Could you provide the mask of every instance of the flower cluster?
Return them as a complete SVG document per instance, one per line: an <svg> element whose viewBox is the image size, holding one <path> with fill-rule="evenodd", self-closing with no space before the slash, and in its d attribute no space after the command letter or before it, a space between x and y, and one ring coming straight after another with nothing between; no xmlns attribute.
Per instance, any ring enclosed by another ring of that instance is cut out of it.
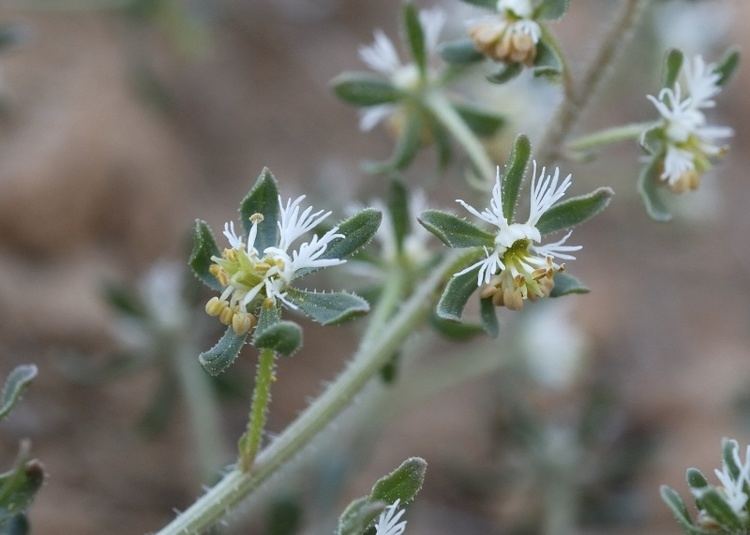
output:
<svg viewBox="0 0 750 535"><path fill-rule="evenodd" d="M374 33L374 40L372 44L360 46L359 55L363 62L374 71L385 76L395 88L407 92L417 90L423 85L428 85L435 77L435 73L428 68L423 80L416 62L402 62L393 41L381 30L377 29ZM400 123L403 119L399 113L399 106L394 103L384 103L361 109L359 126L362 131L369 131L386 119L390 119L390 126L396 131L400 130ZM427 57L432 59L435 55L440 35L446 20L445 14L441 9L420 10L418 18L424 34L424 42Z"/></svg>
<svg viewBox="0 0 750 535"><path fill-rule="evenodd" d="M308 241L302 243L294 250L291 246L301 237L322 223L332 213L321 210L313 212L312 206L301 210L301 203L305 199L304 195L284 203L279 196L278 243L259 252L255 245L259 226L264 217L258 213L249 217L252 224L246 241L236 233L234 223L230 222L225 224L223 233L230 245L220 256L213 256L209 270L224 289L220 296L211 298L205 308L209 315L218 317L223 324L230 325L238 336L249 332L256 323L256 317L252 312L264 302L280 302L293 310L298 307L286 299L286 290L298 274L305 270L322 268L341 264L346 260L331 258L319 258L333 241L344 237L336 226L321 236L316 234Z"/></svg>
<svg viewBox="0 0 750 535"><path fill-rule="evenodd" d="M533 0L498 0L496 13L468 22L468 32L476 48L488 57L501 62L523 64L527 66L533 65L537 55L537 46L542 36L541 26L534 19L535 6Z"/></svg>
<svg viewBox="0 0 750 535"><path fill-rule="evenodd" d="M665 143L665 148L660 178L673 192L678 193L697 189L700 183L701 175L711 167L711 160L724 154L727 149L719 140L731 137L733 133L730 128L708 125L705 110L715 106L714 98L721 90L720 82L721 76L715 64L706 64L701 56L696 56L684 67L684 88L678 80L673 87L662 88L657 98L651 95L646 96L654 105L661 116L661 122L658 130Z"/></svg>
<svg viewBox="0 0 750 535"><path fill-rule="evenodd" d="M473 215L495 227L494 249L485 248L485 257L454 275L459 276L477 269L477 284L482 288L480 294L483 299L492 298L493 304L515 310L521 309L525 300L534 300L548 296L554 287L554 275L564 269L564 264L558 264L555 260L572 260L576 258L568 253L581 250L581 246L565 245L572 231L558 241L541 245L542 237L537 225L541 217L563 197L572 183L572 178L569 173L561 182L559 168L549 175L543 166L539 172L534 160L529 217L525 223L511 223L503 213L502 187L499 167L489 207L480 212L475 208L462 200L456 200Z"/></svg>

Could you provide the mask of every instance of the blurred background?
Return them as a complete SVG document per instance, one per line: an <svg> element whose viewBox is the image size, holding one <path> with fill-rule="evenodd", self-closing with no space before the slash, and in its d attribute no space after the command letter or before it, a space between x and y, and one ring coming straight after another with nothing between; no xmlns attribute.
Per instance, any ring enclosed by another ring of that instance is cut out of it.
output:
<svg viewBox="0 0 750 535"><path fill-rule="evenodd" d="M272 0L199 2L190 0L1 0L0 22L19 42L0 51L0 369L5 376L16 363L37 362L41 374L10 419L0 427L0 458L11 464L20 438L28 437L50 476L29 513L35 534L142 533L156 530L192 501L220 464L232 461L234 442L244 429L256 356L248 347L228 375L205 386L195 357L219 335L215 323L200 312L207 295L184 270L192 221L199 216L217 228L228 219L265 164L279 177L284 195L307 193L312 203L344 215L346 206L384 195L388 182L360 171L362 160L386 158L393 144L386 131L360 134L355 111L333 97L327 82L340 71L362 69L356 47L371 40L374 27L397 34L399 0ZM714 122L735 128L730 155L705 179L699 192L677 198L673 224L650 222L634 189L640 153L634 142L610 148L592 163L562 163L576 178L575 193L608 184L618 193L606 213L575 233L584 248L573 268L593 293L529 306L523 314L501 313L502 343L458 344L425 332L404 349L412 356L395 385L374 387L324 442L319 441L290 473L271 481L259 505L238 514L227 533L329 533L343 506L411 454L429 461L426 487L408 514L410 534L565 533L678 533L657 493L661 482L685 492L684 469L692 465L709 472L720 463L720 438L750 441L750 209L747 179L750 71L742 66L712 114ZM750 49L750 4L744 0L687 1L656 1L577 129L577 133L656 116L644 95L658 91L661 57L673 45L715 61L731 43ZM357 342L357 323L330 332L306 322L304 351L281 362L270 415L269 431L281 431L346 361ZM491 147L500 160L519 130L537 138L557 103L557 90L526 75L503 87L482 83L482 67L460 91L509 115L511 121ZM565 20L554 27L577 68L587 60L619 1L575 0ZM458 164L439 174L429 149L404 177L410 185L421 184L433 206L451 207L455 198L469 195ZM445 0L450 22L444 36L458 37L470 8ZM195 406L213 420L195 423ZM203 425L203 444L192 436Z"/></svg>

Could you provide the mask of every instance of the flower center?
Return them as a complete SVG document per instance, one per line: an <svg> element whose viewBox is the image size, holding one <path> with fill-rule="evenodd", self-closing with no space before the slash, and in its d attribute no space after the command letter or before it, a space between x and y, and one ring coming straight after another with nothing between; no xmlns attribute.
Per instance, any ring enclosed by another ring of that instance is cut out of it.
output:
<svg viewBox="0 0 750 535"><path fill-rule="evenodd" d="M409 64L401 67L392 74L392 81L396 87L403 90L414 90L419 88L420 84L420 76L418 68L413 64Z"/></svg>

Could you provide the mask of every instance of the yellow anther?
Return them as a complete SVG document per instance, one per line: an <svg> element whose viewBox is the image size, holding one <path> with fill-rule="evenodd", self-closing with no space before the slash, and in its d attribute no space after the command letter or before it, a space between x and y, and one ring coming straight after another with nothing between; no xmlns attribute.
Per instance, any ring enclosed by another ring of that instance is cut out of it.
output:
<svg viewBox="0 0 750 535"><path fill-rule="evenodd" d="M222 286L227 286L229 282L228 276L226 272L222 267L217 264L212 264L209 268L209 272L213 275Z"/></svg>
<svg viewBox="0 0 750 535"><path fill-rule="evenodd" d="M217 297L213 297L205 304L205 310L208 315L214 317L219 316L221 313L228 305L225 300L224 302Z"/></svg>
<svg viewBox="0 0 750 535"><path fill-rule="evenodd" d="M232 321L235 314L235 311L231 308L227 306L221 311L219 315L219 319L221 323L228 326L228 325L232 324Z"/></svg>
<svg viewBox="0 0 750 535"><path fill-rule="evenodd" d="M233 316L232 321L232 327L235 333L239 336L246 334L252 329L255 324L255 316L249 313L242 312L238 312Z"/></svg>
<svg viewBox="0 0 750 535"><path fill-rule="evenodd" d="M249 218L249 219L253 224L257 224L261 223L264 219L264 216L260 213L253 213Z"/></svg>

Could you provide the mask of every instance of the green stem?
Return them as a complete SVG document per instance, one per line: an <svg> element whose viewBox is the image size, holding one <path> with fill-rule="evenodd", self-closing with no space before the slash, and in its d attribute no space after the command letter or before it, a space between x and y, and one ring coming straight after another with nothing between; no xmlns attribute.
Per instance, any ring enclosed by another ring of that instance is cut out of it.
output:
<svg viewBox="0 0 750 535"><path fill-rule="evenodd" d="M344 410L388 361L405 340L426 319L437 292L451 274L481 254L479 250L451 252L404 304L378 337L370 344L361 346L347 367L307 409L258 455L252 472L245 472L237 468L232 470L218 483L157 534L163 535L193 534L202 532L215 524L235 506L254 491L290 459L297 455Z"/></svg>
<svg viewBox="0 0 750 535"><path fill-rule="evenodd" d="M574 139L566 145L566 149L573 151L586 151L601 146L628 140L637 139L644 131L656 124L652 122L645 122L643 123L636 123L605 129Z"/></svg>
<svg viewBox="0 0 750 535"><path fill-rule="evenodd" d="M490 182L494 179L496 171L496 165L489 157L485 148L444 95L436 90L425 96L425 103L439 121L451 134L454 138L464 149L483 180Z"/></svg>
<svg viewBox="0 0 750 535"><path fill-rule="evenodd" d="M262 349L260 352L250 413L246 432L239 442L240 455L239 462L242 471L247 472L251 470L261 445L263 433L266 425L268 409L271 397L270 391L274 378L276 355L272 349Z"/></svg>
<svg viewBox="0 0 750 535"><path fill-rule="evenodd" d="M380 335L384 327L401 301L406 283L406 274L402 266L396 265L392 269L388 270L382 293L369 319L369 322L361 343L364 345L371 343L376 337Z"/></svg>
<svg viewBox="0 0 750 535"><path fill-rule="evenodd" d="M208 377L202 369L195 357L194 348L177 344L177 348L172 353L173 360L180 383L182 395L186 405L192 437L191 443L195 445L198 464L200 468L200 476L204 482L214 479L218 471L227 460L227 451L222 439L223 435L220 426L220 411Z"/></svg>
<svg viewBox="0 0 750 535"><path fill-rule="evenodd" d="M559 159L562 146L565 140L577 122L583 109L587 106L591 98L595 93L609 69L609 65L614 61L618 51L622 50L626 41L626 37L636 24L643 7L647 4L649 0L624 0L621 10L608 31L597 48L597 52L588 65L585 71L577 90L572 87L566 89L563 100L557 110L544 137L541 142L537 151L537 160L549 166Z"/></svg>

